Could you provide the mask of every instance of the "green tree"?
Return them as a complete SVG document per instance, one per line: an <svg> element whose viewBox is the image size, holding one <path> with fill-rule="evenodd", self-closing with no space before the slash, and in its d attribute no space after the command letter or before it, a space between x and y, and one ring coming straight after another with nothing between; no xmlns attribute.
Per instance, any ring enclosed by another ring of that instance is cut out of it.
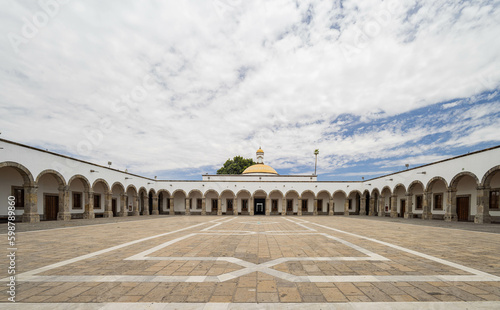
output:
<svg viewBox="0 0 500 310"><path fill-rule="evenodd" d="M232 159L228 159L224 164L218 171L217 169L217 174L240 174L248 167L256 163L250 158L251 159L246 159L240 156L236 156Z"/></svg>

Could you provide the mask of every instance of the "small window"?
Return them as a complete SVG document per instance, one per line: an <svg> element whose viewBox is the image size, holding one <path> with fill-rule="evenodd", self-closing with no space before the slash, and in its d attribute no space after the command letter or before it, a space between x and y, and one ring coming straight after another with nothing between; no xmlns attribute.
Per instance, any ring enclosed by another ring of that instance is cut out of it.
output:
<svg viewBox="0 0 500 310"><path fill-rule="evenodd" d="M73 202L73 204L72 208L75 209L82 209L82 194L78 192L73 192L72 198Z"/></svg>
<svg viewBox="0 0 500 310"><path fill-rule="evenodd" d="M424 209L423 208L423 195L416 195L416 205L415 209L418 210Z"/></svg>
<svg viewBox="0 0 500 310"><path fill-rule="evenodd" d="M242 212L248 212L248 200L246 199L242 199Z"/></svg>
<svg viewBox="0 0 500 310"><path fill-rule="evenodd" d="M352 199L349 199L348 202L348 209L351 210L352 210Z"/></svg>
<svg viewBox="0 0 500 310"><path fill-rule="evenodd" d="M278 210L278 200L274 199L272 201L272 212L277 212Z"/></svg>
<svg viewBox="0 0 500 310"><path fill-rule="evenodd" d="M307 206L308 201L309 200L306 199L302 200L302 210L303 212L307 212L308 210L308 204Z"/></svg>
<svg viewBox="0 0 500 310"><path fill-rule="evenodd" d="M94 207L92 208L97 209L101 209L101 195L99 194L94 194Z"/></svg>
<svg viewBox="0 0 500 310"><path fill-rule="evenodd" d="M196 209L202 209L202 199L199 199L198 197L196 205Z"/></svg>
<svg viewBox="0 0 500 310"><path fill-rule="evenodd" d="M439 194L434 194L434 209L438 210L442 210L443 208L443 194L441 193L437 193Z"/></svg>
<svg viewBox="0 0 500 310"><path fill-rule="evenodd" d="M14 198L15 196L15 208L18 209L23 209L24 207L24 187L12 186L11 190L11 194Z"/></svg>
<svg viewBox="0 0 500 310"><path fill-rule="evenodd" d="M491 190L490 192L489 207L491 209L500 209L500 190L498 189L494 190Z"/></svg>

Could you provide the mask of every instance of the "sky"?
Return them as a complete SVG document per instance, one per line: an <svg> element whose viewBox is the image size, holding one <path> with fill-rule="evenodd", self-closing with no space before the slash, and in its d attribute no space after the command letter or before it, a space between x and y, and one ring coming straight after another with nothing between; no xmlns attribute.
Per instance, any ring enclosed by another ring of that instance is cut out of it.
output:
<svg viewBox="0 0 500 310"><path fill-rule="evenodd" d="M253 159L259 146L265 150L264 162L283 174L314 174L314 150L319 149L317 174L320 181L362 180L418 166L500 144L500 1L451 1L371 0L363 1L215 0L149 1L6 0L0 3L0 137L103 165L111 161L114 168L161 179L199 180L204 173L214 174L227 159L238 155Z"/></svg>

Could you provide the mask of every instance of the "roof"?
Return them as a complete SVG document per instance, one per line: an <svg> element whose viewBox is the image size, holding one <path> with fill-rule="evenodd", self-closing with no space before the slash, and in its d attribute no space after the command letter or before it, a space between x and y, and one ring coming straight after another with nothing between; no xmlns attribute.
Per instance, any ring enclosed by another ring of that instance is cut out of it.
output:
<svg viewBox="0 0 500 310"><path fill-rule="evenodd" d="M278 174L276 171L276 170L269 166L264 164L255 164L245 169L242 174L258 173L269 174Z"/></svg>

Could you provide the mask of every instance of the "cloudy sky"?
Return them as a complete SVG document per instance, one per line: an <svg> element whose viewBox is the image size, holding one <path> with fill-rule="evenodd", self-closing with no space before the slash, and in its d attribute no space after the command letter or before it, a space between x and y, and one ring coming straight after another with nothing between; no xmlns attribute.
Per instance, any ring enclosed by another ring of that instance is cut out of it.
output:
<svg viewBox="0 0 500 310"><path fill-rule="evenodd" d="M214 173L227 159L237 155L254 158L259 145L265 150L265 162L282 174L309 174L314 172L314 149L319 149L318 170L319 180L359 180L405 169L405 163L412 167L500 144L500 1L428 1L372 0L362 1L216 0L148 1L6 0L0 2L0 130L3 138L102 164L112 161L113 167L135 173L167 179L200 179L203 173Z"/></svg>

